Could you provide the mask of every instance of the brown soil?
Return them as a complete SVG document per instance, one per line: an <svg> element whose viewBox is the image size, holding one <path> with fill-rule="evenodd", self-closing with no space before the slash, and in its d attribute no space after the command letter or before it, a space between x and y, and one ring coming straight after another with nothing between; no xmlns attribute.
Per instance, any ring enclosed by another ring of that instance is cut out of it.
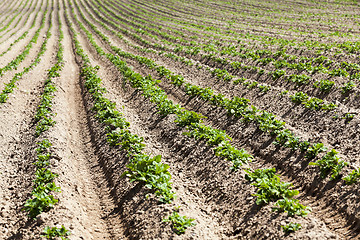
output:
<svg viewBox="0 0 360 240"><path fill-rule="evenodd" d="M0 239L38 239L45 226L64 226L72 232L68 239L268 239L358 239L360 222L358 192L358 185L346 186L339 181L328 182L320 178L317 169L307 166L308 162L302 154L272 145L273 138L269 135L262 133L255 124L245 124L228 116L223 109L216 108L196 98L189 98L182 89L176 88L154 71L130 59L123 59L138 73L162 80L159 85L173 102L206 116L206 124L226 131L233 139L233 145L246 150L255 156L255 160L245 167L258 168L276 168L282 180L292 182L301 193L297 198L313 210L307 217L288 218L286 213L273 212L274 202L262 207L255 204L256 189L246 181L242 170L234 172L230 170L230 163L216 156L211 148L202 141L193 140L183 134L185 130L174 124L175 116L160 117L154 105L122 79L120 72L104 57L99 56L69 10L72 6L79 19L94 36L94 41L108 53L112 53L111 48L98 37L80 16L80 9L89 20L88 8L96 6L84 0L54 0L52 20L53 26L47 49L39 65L22 78L6 103L0 105L0 235ZM323 142L327 147L338 150L343 160L349 161L351 166L345 169L346 173L360 165L357 155L359 151L358 117L347 124L342 119L333 119L333 113L310 112L292 104L287 96L279 97L279 93L287 89L294 91L290 86L262 79L274 88L265 94L218 80L204 69L212 64L205 62L199 63L203 69L177 62L156 53L146 53L139 51L102 28L98 23L92 22L109 37L110 42L128 52L150 58L174 72L184 76L187 82L211 89L228 97L241 96L250 99L253 105L277 115L279 119L285 121L288 128L304 139ZM129 162L124 151L108 145L103 125L98 122L92 109L94 102L84 86L84 81L79 74L83 62L76 54L71 31L65 19L66 10L75 29L80 44L90 59L92 65L100 66L99 74L107 91L105 96L114 102L130 124L130 131L144 138L146 152L152 156L161 155L164 163L169 164L173 185L177 198L172 204L160 204L152 192L141 183L132 182L121 176ZM34 220L29 220L25 212L21 211L26 200L31 196L36 144L34 118L48 69L55 63L59 24L57 20L58 13L61 18L64 34L64 68L55 83L58 90L54 97L55 125L43 137L53 142L51 149L55 156L51 161L52 170L59 175L55 182L61 188L61 192L55 194L59 201L54 208L41 214ZM189 228L184 235L176 235L170 225L161 220L181 204L180 214L196 219L196 226ZM39 50L49 26L49 10L45 27L27 57L17 69L5 73L0 82L7 83L14 75L32 62ZM0 67L4 66L19 54L40 25L41 13L36 24L27 37L16 44L10 52L0 58ZM40 8L40 1L33 4L36 9L25 26L19 23L18 32L10 37L12 30L3 36L7 40L0 44L0 53L31 26L32 19ZM199 2L198 4L183 4L175 15L180 18L192 11L195 19L212 12ZM357 98L353 97L339 104L336 114L345 114L350 109L360 113ZM291 222L301 223L302 230L286 235L281 226ZM133 1L138 5L150 11L155 11L156 2ZM272 5L247 5L251 14L257 6L263 13L270 9ZM227 11L237 10L222 3L211 2L211 6ZM173 7L161 1L161 14L166 15ZM125 35L124 39L137 46L143 46L137 41ZM326 99L332 100L342 97L332 93ZM215 20L211 15L203 21L208 23ZM0 8L1 13L8 5L4 3ZM220 22L217 26L225 28L225 22ZM253 80L253 76L248 72L246 77ZM195 57L187 56L194 61L200 60ZM75 8L75 2L79 4L81 9ZM344 6L344 11L350 11L348 6Z"/></svg>

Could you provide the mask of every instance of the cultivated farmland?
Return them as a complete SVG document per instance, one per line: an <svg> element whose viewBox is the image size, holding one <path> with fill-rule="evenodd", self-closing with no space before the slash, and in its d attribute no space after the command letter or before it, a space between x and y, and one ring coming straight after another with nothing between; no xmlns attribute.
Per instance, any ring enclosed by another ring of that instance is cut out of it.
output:
<svg viewBox="0 0 360 240"><path fill-rule="evenodd" d="M360 87L360 4L356 1L313 1L309 0L289 1L232 0L228 1L138 0L4 0L0 5L0 239L273 239L359 239L360 217L359 183L360 175Z"/></svg>

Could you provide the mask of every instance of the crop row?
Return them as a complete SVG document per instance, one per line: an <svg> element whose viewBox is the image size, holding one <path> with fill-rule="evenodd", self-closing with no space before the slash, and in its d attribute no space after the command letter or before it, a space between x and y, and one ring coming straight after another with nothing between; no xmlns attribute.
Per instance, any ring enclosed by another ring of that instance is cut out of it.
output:
<svg viewBox="0 0 360 240"><path fill-rule="evenodd" d="M34 184L31 198L28 199L24 205L23 210L28 212L29 219L34 219L43 212L49 211L58 201L51 192L60 192L60 187L56 186L55 179L59 175L51 171L50 164L53 157L51 148L52 144L48 139L44 138L44 133L56 124L53 118L55 114L52 110L54 94L57 90L53 79L59 77L64 64L63 55L63 47L62 42L63 36L62 25L59 12L59 5L58 8L58 29L59 33L58 44L58 49L56 53L56 62L48 71L46 80L45 80L43 92L36 114L34 118L36 126L35 129L35 136L38 140L37 142L38 148L36 148L36 162L34 162L36 168ZM52 227L46 226L41 236L46 238L53 239L57 237L60 237L65 240L70 233L64 226L59 227ZM52 11L49 16L50 24L47 34L47 40L51 35L50 31L52 27ZM52 5L55 3L52 0Z"/></svg>
<svg viewBox="0 0 360 240"><path fill-rule="evenodd" d="M326 149L322 143L314 143L310 148L309 146L310 144L306 142L299 142L298 138L293 135L289 130L285 129L282 132L281 130L276 138L275 143L289 147L293 149L299 148L303 151L307 152L305 156L310 159L313 159L319 153L326 150ZM333 149L322 157L322 158L315 162L310 163L310 165L315 165L319 167L321 173L321 177L325 177L329 174L331 174L330 181L338 177L341 170L347 163L339 160L339 157L337 157L337 152ZM217 98L222 99L217 96L212 98L209 89L203 89L193 86L187 85L191 92L193 92L204 99L208 98L213 100ZM161 74L165 75L170 79L176 84L182 83L182 78L178 75L172 75L170 71L161 66L159 66L156 70ZM357 182L359 178L359 170L354 170L350 175L344 178L345 184L351 184ZM145 58L132 56L133 58L143 62L143 64L146 63L150 64L152 68L156 68L155 67L154 63ZM111 48L118 51L117 53L124 57L125 56L129 57L130 54L124 52L114 47ZM102 35L102 39L106 42L108 41L106 37ZM101 32L95 30L98 34ZM93 27L91 23L88 24ZM223 100L219 102L223 102Z"/></svg>
<svg viewBox="0 0 360 240"><path fill-rule="evenodd" d="M14 9L10 7L12 6L11 5L17 2L11 1L13 2L7 2L5 1L4 3L5 5L8 4L6 9L3 13L3 15L5 18L0 22L0 26L3 26L5 22L11 14L9 13L11 9L12 10Z"/></svg>
<svg viewBox="0 0 360 240"><path fill-rule="evenodd" d="M163 27L160 28L158 24L152 24L146 19L140 19L138 15L135 17L128 15L125 18L118 15L117 13L123 9L120 9L114 5L108 2L108 8L103 3L102 5L110 14L123 22L129 22L129 18L144 24L139 24L132 21L130 22L134 27L128 25L124 25L142 35L147 35L151 38L155 39L159 39L158 37L147 32L150 31L169 41L162 41L163 45L182 46L178 43L184 44L188 47L200 46L200 48L204 50L205 53L218 54L222 56L232 56L244 58L249 58L255 61L255 64L259 63L267 65L273 61L273 65L277 66L281 63L280 60L274 60L280 57L291 61L293 63L285 65L294 69L304 69L310 72L317 71L325 71L326 73L327 68L321 67L311 67L311 63L321 63L328 60L325 65L330 66L334 61L329 60L328 58L322 59L321 58L322 57L312 58L301 57L301 65L296 63L298 56L286 54L286 48L280 47L278 51L274 52L270 50L252 50L253 46L247 46L247 44L241 44L240 47L231 44L227 46L223 45L222 41L212 41L205 44L199 44L192 40L186 40L181 37L176 37L162 31L160 30L165 28ZM118 10L116 12L112 11L109 7ZM180 34L178 30L173 30L174 33ZM237 43L241 43L241 41L237 39ZM148 27L147 25L151 25L153 27ZM97 4L101 4L99 0ZM169 17L168 21L172 21ZM208 39L208 34L205 39ZM191 49L187 50L191 52ZM320 58L322 62L319 62Z"/></svg>
<svg viewBox="0 0 360 240"><path fill-rule="evenodd" d="M163 66L159 66L153 61L149 59L122 51L119 48L113 47L112 48L119 56L132 59L157 71L160 77L164 77L171 81L172 84L182 90L191 97L195 96L215 106L222 108L227 111L228 115L233 116L236 118L242 118L242 121L247 122L254 122L258 124L260 130L267 132L276 137L275 143L296 150L298 149L306 153L307 158L315 158L320 151L314 151L315 146L319 145L315 142L311 148L310 143L306 141L300 141L289 129L284 129L285 123L277 120L275 115L262 110L257 109L255 106L250 106L248 99L235 97L231 99L229 99L220 94L214 94L214 91L210 88L203 88L189 83L185 83L183 76L174 74ZM337 160L332 162L326 161L329 165L327 171L334 171L333 175L337 177L342 167L343 162L338 162L338 157ZM316 105L309 100L306 104L316 108ZM304 102L308 99L303 99L302 102ZM327 176L322 174L323 178Z"/></svg>
<svg viewBox="0 0 360 240"><path fill-rule="evenodd" d="M271 88L271 86L264 84L259 84L259 82L246 79L245 77L237 78L225 70L218 68L210 68L207 66L196 63L197 68L203 68L209 72L218 79L226 82L230 82L231 80L234 85L242 84L245 88L252 89L257 88L264 93L268 92ZM303 104L305 108L313 110L321 110L328 111L333 110L338 107L337 105L332 102L328 103L321 99L314 97L310 97L305 93L301 92L297 92L293 95L289 96L292 101L298 104ZM137 50L143 52L149 52L164 56L174 61L179 61L189 66L194 66L195 62L185 57L179 56L173 53L153 50L152 48L141 47L132 44L126 41L123 41L128 45ZM324 92L329 92L334 84L334 82L326 80L321 80L313 84ZM352 85L347 85L342 88L342 92L345 94L352 90L354 86ZM277 96L281 97L287 94L288 92L286 89ZM296 100L298 95L305 96L300 101ZM106 25L103 27L108 29Z"/></svg>
<svg viewBox="0 0 360 240"><path fill-rule="evenodd" d="M16 69L19 65L26 57L29 54L30 50L37 41L39 37L41 31L45 24L46 15L47 11L45 11L42 19L40 28L38 29L30 41L25 47L21 53L14 59L11 61L5 66L1 68L0 69L0 76L3 76L4 73L11 70ZM34 25L34 24L30 27L32 28ZM35 24L35 20L34 18L34 22Z"/></svg>
<svg viewBox="0 0 360 240"><path fill-rule="evenodd" d="M8 2L10 1L4 1L5 5L7 5L6 10L5 12L4 10L4 17L5 17L2 21L0 25L1 26L3 26L6 22L7 19L13 15L10 14L13 14L18 8L18 6L15 6L20 3L19 1L15 2L14 1Z"/></svg>
<svg viewBox="0 0 360 240"><path fill-rule="evenodd" d="M152 79L151 76L144 77L132 70L125 61L110 53L105 53L103 49L95 42L92 35L79 20L76 20L81 29L86 33L89 41L100 55L105 57L112 62L123 76L124 80L128 81L132 87L141 91L143 96L156 105L159 114L164 117L172 113L176 115L175 123L180 127L187 129L186 135L193 138L205 140L207 144L211 146L217 155L234 163L234 169L254 158L242 149L240 150L230 144L231 139L224 131L204 125L201 120L203 116L195 112L186 110L182 108L168 99L166 94L161 88L157 86L157 80ZM274 174L267 175L265 174L260 174L259 177L249 181L259 188L258 193L258 204L265 204L271 201L277 201L278 210L287 212L289 216L296 215L306 216L307 212L306 207L300 204L292 197L298 194L298 192L290 189L292 185L288 183L281 182L278 176ZM249 175L253 174L258 175L257 172L267 171L274 172L274 169L264 170L259 169L254 171L248 170ZM74 18L77 19L76 15L73 11ZM264 184L255 184L259 182L264 182ZM111 46L112 50L117 47Z"/></svg>
<svg viewBox="0 0 360 240"><path fill-rule="evenodd" d="M312 98L307 97L306 101L300 101L306 108L316 110L323 110L327 111L335 109L337 106L333 103L327 103L320 99L314 97ZM155 50L146 48L146 47L141 48L132 44L127 41L123 41L128 45L138 50L143 51L155 53L162 55L176 61L180 61L187 65L193 66L194 62L184 57L181 57L175 54L171 53L166 53L162 51L156 52ZM238 78L233 81L234 84L238 84L240 83L250 89L257 87L261 91L265 93L270 90L270 86L260 84L256 81L252 81L248 80L247 82L245 78ZM218 69L219 68L211 69L208 67L204 68L209 71L218 78L227 81L234 78L234 76L230 75L226 70ZM110 29L107 25L102 22L97 20L90 13L90 17L99 24L107 30L111 31L115 35L121 39L123 39L122 35L114 30ZM326 82L322 81L316 86L325 91L326 86L325 87ZM286 94L285 93L279 94L280 97ZM198 62L197 64L198 67L202 67ZM289 96L292 101L294 96ZM330 91L327 87L326 91ZM303 94L300 91L299 94ZM295 93L295 97L296 95L299 93ZM329 82L330 84L334 82ZM349 120L351 119L345 118Z"/></svg>
<svg viewBox="0 0 360 240"><path fill-rule="evenodd" d="M29 20L30 16L34 13L36 9L36 4L32 9L32 10L28 15L23 25L23 26L27 26L26 25ZM4 39L1 43L1 44L5 42L5 41L13 36L18 33L18 31L14 31L12 34L10 34L8 38ZM41 11L36 11L35 18L36 18L38 14ZM41 0L40 7L40 9L43 4L43 1L45 0ZM11 44L9 48L7 49L11 48L14 44L15 43ZM13 30L16 28L12 28ZM2 53L1 57L3 55ZM6 50L8 51L10 50Z"/></svg>

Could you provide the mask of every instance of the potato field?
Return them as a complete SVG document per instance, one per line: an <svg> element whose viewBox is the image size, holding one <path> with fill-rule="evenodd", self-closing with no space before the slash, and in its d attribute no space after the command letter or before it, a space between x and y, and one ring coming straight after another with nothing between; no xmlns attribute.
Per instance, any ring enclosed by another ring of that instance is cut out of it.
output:
<svg viewBox="0 0 360 240"><path fill-rule="evenodd" d="M275 1L239 0L3 0L0 6L0 239L9 240L49 239L118 240L192 239L197 240L243 239L360 239L360 35L360 2L349 0L279 0Z"/></svg>

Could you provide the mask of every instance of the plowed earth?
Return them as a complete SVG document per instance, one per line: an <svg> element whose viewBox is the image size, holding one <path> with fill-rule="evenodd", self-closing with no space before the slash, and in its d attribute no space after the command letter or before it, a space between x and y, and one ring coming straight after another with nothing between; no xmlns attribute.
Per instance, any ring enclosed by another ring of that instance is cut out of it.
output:
<svg viewBox="0 0 360 240"><path fill-rule="evenodd" d="M9 31L0 32L0 54L11 46L11 50L0 57L0 67L4 67L21 53L40 26L42 14L48 9L44 28L40 32L40 37L17 68L9 71L0 77L1 90L14 76L32 63L39 51L51 22L53 26L46 50L39 64L21 78L6 103L0 103L0 239L39 239L45 226L65 226L71 233L69 239L311 239L359 239L360 215L359 184L345 185L341 178L331 181L320 177L318 168L310 166L301 152L274 145L274 137L261 131L256 123L245 123L227 114L226 110L213 106L199 98L186 95L183 89L174 86L169 79L135 60L121 57L136 72L162 81L158 84L173 102L205 116L204 124L226 131L234 147L246 149L255 159L242 168L276 168L282 181L291 182L300 193L296 198L313 210L306 216L289 218L287 214L273 211L274 201L262 206L256 205L256 188L247 181L243 170L231 171L231 163L215 155L213 150L202 140L195 140L183 134L186 130L176 125L174 113L165 117L159 116L156 106L130 85L115 66L104 56L100 56L79 24L77 18L93 36L95 41L105 52L114 54L110 44L130 53L152 59L155 63L183 76L186 82L212 90L229 98L245 97L257 108L273 113L298 137L314 142L323 142L328 149L336 148L342 160L350 163L344 168L341 177L360 167L359 89L355 87L351 93L344 96L337 88L324 95L310 85L298 87L287 81L273 81L271 76L254 74L251 70L231 71L229 67L202 57L206 52L202 49L198 56L174 51L176 45L204 44L211 40L220 39L219 47L240 43L250 49L266 49L276 51L279 46L262 44L260 38L240 37L246 35L289 39L295 42L284 50L298 59L303 56L314 57L321 55L315 47L306 49L300 44L308 39L329 45L357 39L359 35L359 4L351 1L344 2L282 1L270 2L256 1L159 1L35 0L24 7L25 2L8 0L0 4L0 29L4 27L16 13L17 6L22 12L9 26ZM77 33L77 38L93 66L99 66L98 76L102 79L102 86L107 89L105 96L112 101L130 124L129 131L144 138L145 152L152 156L162 155L162 162L170 166L171 182L177 197L171 204L161 204L153 193L140 182L131 182L122 175L129 161L125 152L107 143L104 125L99 122L93 109L94 102L80 74L83 63L76 50L70 23ZM43 92L48 70L55 64L59 35L59 15L62 23L64 65L59 77L53 79L57 89L53 99L56 124L43 134L52 142L52 170L59 175L55 181L62 191L53 195L60 200L54 207L30 220L22 208L31 195L35 171L34 160L36 156L35 114ZM338 104L335 111L315 111L293 103L289 96L299 91ZM267 92L220 80L207 70L215 68L227 69L237 78L242 77L272 87ZM180 205L180 213L195 219L196 224L181 235L176 234L171 224L161 221ZM359 52L351 53L339 49L321 53L333 61L333 69L342 62L359 63ZM323 73L317 73L311 76L312 81L328 78L338 87L350 80L345 77L330 77ZM291 222L301 223L302 229L287 235L280 226ZM171 52L194 63L190 65L165 56L162 52ZM224 58L256 66L255 61L225 54ZM146 30L152 34L140 34L141 38L151 43L147 44L133 36L145 27L153 28ZM356 114L350 122L335 116L342 116L349 112ZM107 43L94 31L94 26L109 38ZM187 41L174 40L164 37L166 34L180 36ZM340 12L341 16L332 26L328 22ZM215 27L218 31L195 27L200 25ZM271 72L276 68L271 63L263 68ZM330 35L341 30L353 35ZM15 40L28 30L27 36L14 44ZM37 12L39 12L34 27L29 30ZM287 72L294 75L296 70L292 69ZM157 43L167 48L162 50ZM320 38L318 30L325 36Z"/></svg>

